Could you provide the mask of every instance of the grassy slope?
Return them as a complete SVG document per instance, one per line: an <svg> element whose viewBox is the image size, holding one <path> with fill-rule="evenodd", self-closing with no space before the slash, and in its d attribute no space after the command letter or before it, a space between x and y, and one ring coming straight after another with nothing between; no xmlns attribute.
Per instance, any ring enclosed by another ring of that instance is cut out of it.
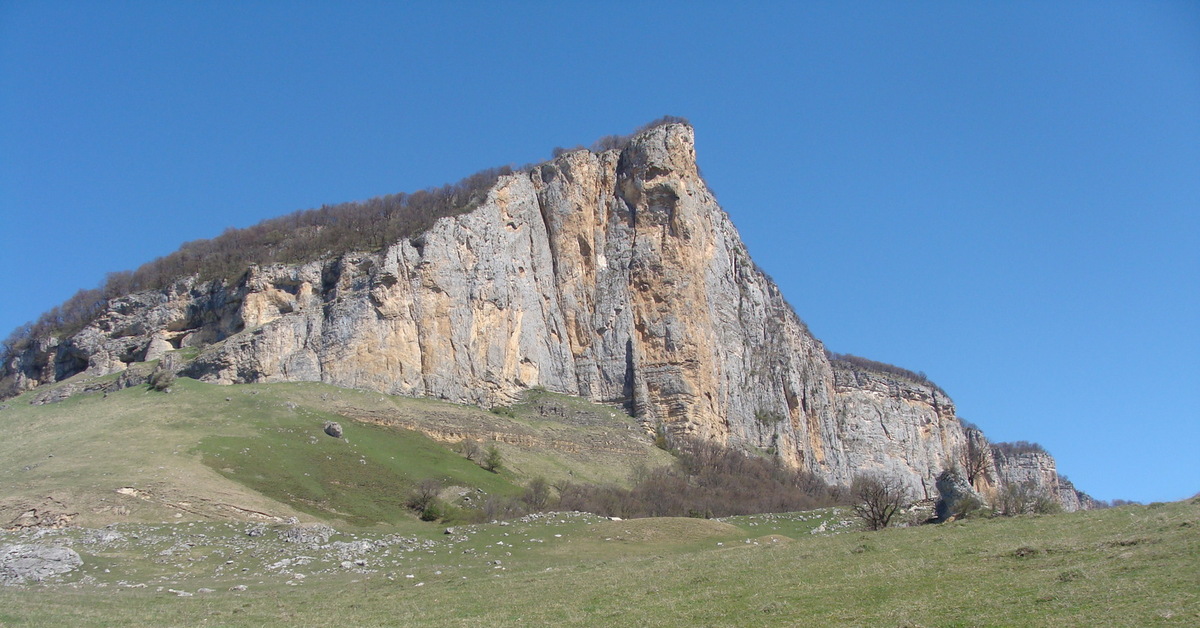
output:
<svg viewBox="0 0 1200 628"><path fill-rule="evenodd" d="M469 539L431 538L416 552L370 559L378 571L366 574L324 573L318 563L305 566L308 578L284 585L285 575L256 573L213 576L210 568L224 557L202 545L219 543L213 530L192 552L203 567L197 576L167 575L140 589L63 584L0 590L0 622L10 625L50 625L70 616L75 625L191 626L204 622L226 626L411 625L616 625L691 626L695 625L1090 626L1196 625L1200 620L1200 500L1050 516L974 521L872 533L850 532L829 536L806 533L829 514L736 517L723 522L671 519L608 522L580 515L469 528ZM96 559L78 545L99 583L145 567L144 559L113 552ZM165 588L194 589L210 585L216 592L178 599ZM237 581L250 585L245 593L226 590Z"/></svg>
<svg viewBox="0 0 1200 628"><path fill-rule="evenodd" d="M377 522L394 523L410 518L402 503L409 486L427 477L498 495L516 495L527 478L542 474L548 478L623 483L635 464L662 465L670 456L654 448L629 417L608 408L542 393L510 417L437 401L402 398L311 383L217 386L180 378L168 395L137 387L113 393L80 395L52 405L30 406L26 395L7 401L0 415L0 527L29 509L74 514L73 524L94 526L123 521L163 521L244 518L258 512L281 518L296 516L369 525ZM501 474L488 473L439 442L406 427L428 429L436 435L473 433L499 439L506 466ZM591 425L574 425L560 417L547 418L534 411L539 398L579 405L567 418L590 417ZM346 432L342 441L322 434L326 420L339 421ZM116 492L125 487L137 489L136 496Z"/></svg>
<svg viewBox="0 0 1200 628"><path fill-rule="evenodd" d="M498 493L513 492L524 477L621 479L636 458L653 464L666 455L649 447L631 422L610 410L548 393L536 393L505 417L455 405L305 384L218 387L182 379L168 395L137 388L34 407L17 398L0 411L0 506L6 519L32 503L45 508L48 498L79 512L76 523L96 525L119 519L118 531L139 540L90 545L83 530L56 531L36 542L72 544L84 557L85 566L54 584L0 589L0 625L156 625L501 625L997 625L1198 625L1200 615L1200 501L1053 516L959 522L942 526L825 536L808 534L819 522L839 522L837 513L736 517L723 522L671 519L612 522L589 516L537 518L508 525L470 526L460 538L404 516L396 498L398 487L415 478L434 476ZM340 520L343 541L413 535L408 544L365 555L366 568L346 570L341 557L263 537L249 543L242 523L187 523L232 516L223 503L277 515ZM442 435L473 429L500 438L510 470L499 476L484 472L428 437L398 428L419 423ZM304 580L267 566L281 556L314 555ZM338 442L319 431L328 418L342 422L348 438ZM33 540L32 533L0 534L0 544ZM181 599L168 589L217 590ZM143 498L115 493L121 487L137 487ZM238 583L251 587L243 593L227 590ZM639 458L634 440L649 451Z"/></svg>

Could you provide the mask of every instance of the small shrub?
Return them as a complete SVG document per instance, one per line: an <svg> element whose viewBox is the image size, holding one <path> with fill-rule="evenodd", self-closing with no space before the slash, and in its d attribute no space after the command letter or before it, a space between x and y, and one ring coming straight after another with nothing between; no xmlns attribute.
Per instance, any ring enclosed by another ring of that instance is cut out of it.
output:
<svg viewBox="0 0 1200 628"><path fill-rule="evenodd" d="M420 513L420 519L427 522L438 521L444 517L444 509L439 500L434 500L425 507Z"/></svg>
<svg viewBox="0 0 1200 628"><path fill-rule="evenodd" d="M628 144L629 136L613 135L607 135L600 138L593 143L590 150L597 153L615 149L622 149Z"/></svg>
<svg viewBox="0 0 1200 628"><path fill-rule="evenodd" d="M975 518L987 515L990 512L979 498L973 495L962 495L955 500L951 505L952 512L962 518Z"/></svg>
<svg viewBox="0 0 1200 628"><path fill-rule="evenodd" d="M764 426L772 426L782 422L785 418L780 414L772 411L760 409L756 411L755 416L756 422Z"/></svg>
<svg viewBox="0 0 1200 628"><path fill-rule="evenodd" d="M996 511L1003 516L1013 516L1025 514L1053 514L1061 511L1061 505L1051 495L1039 490L1031 481L1019 484L1009 484L1000 492L995 505Z"/></svg>
<svg viewBox="0 0 1200 628"><path fill-rule="evenodd" d="M691 126L690 122L687 118L679 116L674 116L668 114L643 125L636 130L635 134L662 126L673 124L682 124Z"/></svg>
<svg viewBox="0 0 1200 628"><path fill-rule="evenodd" d="M552 158L556 158L568 153L577 151L582 150L587 150L586 148L580 145L578 145L573 148L555 147L551 152Z"/></svg>
<svg viewBox="0 0 1200 628"><path fill-rule="evenodd" d="M149 380L149 384L152 389L156 391L163 392L167 391L176 380L176 375L172 371L160 370L152 374Z"/></svg>
<svg viewBox="0 0 1200 628"><path fill-rule="evenodd" d="M491 472L496 473L500 471L503 462L502 455L498 448L495 444L491 444L487 448L484 454L482 464L483 468Z"/></svg>
<svg viewBox="0 0 1200 628"><path fill-rule="evenodd" d="M435 479L426 479L419 482L412 490L409 495L407 502L407 506L414 511L421 514L422 519L431 520L425 519L426 513L438 508L438 497L442 488L442 483Z"/></svg>
<svg viewBox="0 0 1200 628"><path fill-rule="evenodd" d="M1026 441L1017 441L1013 442L1006 442L996 443L992 445L992 453L1004 456L1013 456L1030 453L1040 453L1044 454L1048 453L1046 449L1038 443Z"/></svg>
<svg viewBox="0 0 1200 628"><path fill-rule="evenodd" d="M511 499L493 496L488 496L476 513L475 517L477 521L482 522L498 521L515 518L524 515L525 511L521 503Z"/></svg>
<svg viewBox="0 0 1200 628"><path fill-rule="evenodd" d="M465 438L460 444L460 451L467 460L476 461L479 457L481 453L479 442L472 438Z"/></svg>
<svg viewBox="0 0 1200 628"><path fill-rule="evenodd" d="M549 486L544 478L539 476L530 481L522 497L522 501L526 504L531 511L539 512L545 510L548 504L550 495Z"/></svg>
<svg viewBox="0 0 1200 628"><path fill-rule="evenodd" d="M1044 515L1051 514L1056 514L1062 512L1062 506L1055 498L1043 493L1039 493L1034 500L1031 509L1034 514Z"/></svg>

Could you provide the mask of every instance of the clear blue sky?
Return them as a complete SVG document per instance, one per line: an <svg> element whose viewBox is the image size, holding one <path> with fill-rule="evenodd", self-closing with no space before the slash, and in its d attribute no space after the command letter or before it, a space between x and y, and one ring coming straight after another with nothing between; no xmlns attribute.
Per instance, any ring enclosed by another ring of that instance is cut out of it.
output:
<svg viewBox="0 0 1200 628"><path fill-rule="evenodd" d="M701 168L755 256L827 347L925 371L955 398L961 415L983 427L993 440L1034 440L1046 446L1080 488L1102 499L1173 500L1200 492L1200 2L712 3L495 3L271 2L0 2L0 335L117 270L130 269L190 241L298 209L439 185L491 166L542 161L554 147L585 144L671 113L694 122Z"/></svg>

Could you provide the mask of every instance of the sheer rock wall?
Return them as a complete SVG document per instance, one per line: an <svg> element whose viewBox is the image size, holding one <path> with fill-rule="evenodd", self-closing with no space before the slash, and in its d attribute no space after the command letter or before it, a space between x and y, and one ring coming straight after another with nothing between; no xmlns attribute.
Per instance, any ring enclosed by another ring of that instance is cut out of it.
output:
<svg viewBox="0 0 1200 628"><path fill-rule="evenodd" d="M394 243L379 253L353 253L303 264L254 267L235 285L184 279L161 291L138 293L112 301L106 314L67 340L41 342L8 364L30 386L63 379L81 371L100 376L187 346L201 351L179 374L217 383L310 381L487 406L510 403L523 390L535 386L629 408L648 427L776 452L787 465L810 469L830 481L847 484L856 472L879 471L902 476L918 498L932 496L935 477L958 457L965 441L950 398L930 386L889 375L834 365L771 280L756 268L734 227L698 174L692 128L672 123L637 134L623 150L569 152L529 170L500 178L482 205L468 214L441 219L423 235Z"/></svg>

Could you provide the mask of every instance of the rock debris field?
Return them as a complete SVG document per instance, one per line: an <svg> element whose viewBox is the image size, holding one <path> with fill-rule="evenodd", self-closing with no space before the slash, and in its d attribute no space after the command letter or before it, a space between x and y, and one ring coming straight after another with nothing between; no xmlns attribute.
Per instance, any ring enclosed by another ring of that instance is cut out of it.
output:
<svg viewBox="0 0 1200 628"><path fill-rule="evenodd" d="M150 524L114 524L101 529L67 528L0 531L0 585L9 587L147 589L178 597L246 591L256 587L304 587L327 579L346 580L386 579L400 586L424 586L483 577L502 577L511 569L551 570L574 561L577 549L590 557L623 541L636 542L654 520L622 521L579 512L536 513L511 521L427 529L418 534L339 531L329 525L289 523L273 525L241 522L206 522ZM706 522L697 519L693 526L722 526L747 537L709 542L701 535L691 541L718 547L778 541L772 534L789 533L830 534L855 529L843 512L832 509L807 513L750 515Z"/></svg>

